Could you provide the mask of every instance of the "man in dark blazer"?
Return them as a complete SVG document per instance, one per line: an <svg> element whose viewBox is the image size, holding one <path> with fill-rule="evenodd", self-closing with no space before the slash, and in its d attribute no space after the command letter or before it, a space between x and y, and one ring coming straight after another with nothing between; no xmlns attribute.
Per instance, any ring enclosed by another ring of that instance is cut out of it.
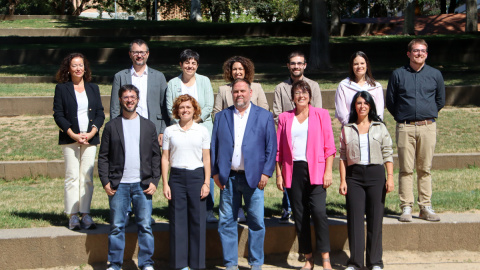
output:
<svg viewBox="0 0 480 270"><path fill-rule="evenodd" d="M139 91L134 85L125 85L120 88L118 98L122 108L122 114L107 123L103 132L98 159L98 171L101 182L109 198L110 212L110 223L108 260L110 264L108 270L120 270L123 262L125 242L125 225L128 217L126 213L132 202L138 228L138 242L139 246L138 259L138 267L143 270L153 270L153 263L152 257L154 250L154 239L151 226L152 196L155 192L161 175L160 163L161 159L157 134L154 124L141 116L136 111L138 101Z"/></svg>
<svg viewBox="0 0 480 270"><path fill-rule="evenodd" d="M132 61L132 67L121 71L115 74L111 92L110 115L110 119L113 119L122 113L118 99L118 91L120 87L126 84L134 84L140 91L140 101L137 110L139 114L153 122L155 125L159 143L161 146L164 129L169 125L169 121L166 103L166 95L167 83L164 74L152 68L147 67L147 62L149 55L149 48L145 41L137 39L130 43L130 47L129 56Z"/></svg>
<svg viewBox="0 0 480 270"><path fill-rule="evenodd" d="M274 171L277 146L273 116L270 112L251 103L252 90L248 81L244 79L238 79L233 82L232 94L235 105L217 113L215 117L211 146L212 174L216 184L221 189L219 209L220 216L218 229L223 249L224 264L227 270L233 270L238 269L238 246L237 213L243 196L247 212L247 223L249 228L248 241L248 261L253 269L261 269L264 261L264 253L263 249L265 236L264 213L264 187Z"/></svg>

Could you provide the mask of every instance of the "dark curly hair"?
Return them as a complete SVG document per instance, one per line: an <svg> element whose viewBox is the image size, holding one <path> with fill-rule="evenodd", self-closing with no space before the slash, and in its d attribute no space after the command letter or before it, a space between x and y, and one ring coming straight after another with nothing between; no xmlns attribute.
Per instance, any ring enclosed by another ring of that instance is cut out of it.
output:
<svg viewBox="0 0 480 270"><path fill-rule="evenodd" d="M60 83L64 83L70 81L71 81L71 77L69 73L69 70L72 59L79 57L83 59L84 65L84 73L83 77L84 81L89 82L91 81L91 71L88 60L87 60L83 54L79 53L71 53L63 59L58 70L56 74L56 80Z"/></svg>
<svg viewBox="0 0 480 270"><path fill-rule="evenodd" d="M199 104L194 97L191 96L187 94L183 94L185 95L181 95L175 99L172 109L172 114L175 119L180 119L179 110L180 104L187 101L190 101L194 109L193 120L195 120L199 118L201 114L201 108Z"/></svg>
<svg viewBox="0 0 480 270"><path fill-rule="evenodd" d="M228 82L233 82L234 80L232 76L232 69L233 65L235 62L239 62L243 67L245 71L245 79L251 83L253 82L254 76L255 71L253 62L248 58L241 56L233 56L226 60L223 65L223 72L224 70L223 76L224 80Z"/></svg>

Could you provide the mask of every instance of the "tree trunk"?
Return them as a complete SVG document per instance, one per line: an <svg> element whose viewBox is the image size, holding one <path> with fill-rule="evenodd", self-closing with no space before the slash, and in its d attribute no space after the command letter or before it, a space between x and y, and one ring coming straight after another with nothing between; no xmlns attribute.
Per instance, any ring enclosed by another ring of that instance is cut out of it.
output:
<svg viewBox="0 0 480 270"><path fill-rule="evenodd" d="M404 34L409 35L413 35L415 34L414 30L415 12L415 1L413 0L406 0L405 12L404 19Z"/></svg>
<svg viewBox="0 0 480 270"><path fill-rule="evenodd" d="M9 12L9 15L14 15L15 9L17 5L18 5L20 0L11 0L7 1L9 2L8 8Z"/></svg>
<svg viewBox="0 0 480 270"><path fill-rule="evenodd" d="M331 0L331 17L330 34L333 36L339 36L341 33L340 14L339 6L338 1L340 0Z"/></svg>
<svg viewBox="0 0 480 270"><path fill-rule="evenodd" d="M297 16L297 20L304 21L311 21L312 18L311 13L311 1L313 0L298 0L299 2L299 11Z"/></svg>
<svg viewBox="0 0 480 270"><path fill-rule="evenodd" d="M446 14L446 0L440 0L440 10L441 14Z"/></svg>
<svg viewBox="0 0 480 270"><path fill-rule="evenodd" d="M79 16L83 10L85 3L86 0L75 0L71 1L74 3L74 11L73 11L72 15L77 16ZM80 3L77 2L80 1Z"/></svg>
<svg viewBox="0 0 480 270"><path fill-rule="evenodd" d="M468 33L474 32L478 32L478 13L476 0L466 0L466 26L465 31Z"/></svg>
<svg viewBox="0 0 480 270"><path fill-rule="evenodd" d="M453 14L455 12L456 6L456 0L450 0L449 9L448 7L448 12L449 14Z"/></svg>
<svg viewBox="0 0 480 270"><path fill-rule="evenodd" d="M200 0L192 0L191 3L190 21L196 21L198 22L202 20L201 7L201 5Z"/></svg>
<svg viewBox="0 0 480 270"><path fill-rule="evenodd" d="M331 67L330 63L329 50L329 37L327 15L327 8L325 0L312 0L311 10L312 18L312 34L310 52L310 59L307 68L315 70L322 69L326 69Z"/></svg>

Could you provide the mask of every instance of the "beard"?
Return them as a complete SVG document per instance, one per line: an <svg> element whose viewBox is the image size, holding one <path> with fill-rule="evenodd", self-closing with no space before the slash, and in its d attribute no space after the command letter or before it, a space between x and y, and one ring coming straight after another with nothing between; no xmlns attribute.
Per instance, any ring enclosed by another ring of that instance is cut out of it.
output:
<svg viewBox="0 0 480 270"><path fill-rule="evenodd" d="M130 109L125 105L123 104L121 105L122 109L123 110L127 112L135 112L137 107L138 107L138 103L131 109Z"/></svg>

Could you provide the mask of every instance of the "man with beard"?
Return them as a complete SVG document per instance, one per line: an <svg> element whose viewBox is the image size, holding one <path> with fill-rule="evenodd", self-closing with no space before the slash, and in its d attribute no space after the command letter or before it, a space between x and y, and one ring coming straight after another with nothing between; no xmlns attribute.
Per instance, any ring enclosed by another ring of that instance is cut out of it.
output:
<svg viewBox="0 0 480 270"><path fill-rule="evenodd" d="M409 59L409 64L395 70L389 79L386 96L386 107L396 121L396 138L398 151L399 169L399 195L402 211L399 221L406 222L412 222L412 208L414 203L413 184L413 178L414 168L417 172L418 194L417 200L420 210L420 218L430 221L440 221L440 217L434 212L431 202L432 188L431 170L436 140L436 120L438 113L445 105L445 89L444 82L441 72L425 63L428 53L428 46L424 39L414 39L408 45L407 55Z"/></svg>
<svg viewBox="0 0 480 270"><path fill-rule="evenodd" d="M100 179L109 199L110 211L110 230L108 238L108 256L109 266L107 270L120 270L123 262L125 243L125 227L128 216L126 214L132 202L138 228L138 267L143 270L153 270L154 237L151 229L152 196L155 192L161 175L161 160L157 134L154 124L140 115L136 111L139 100L139 91L135 86L126 84L119 88L117 101L121 104L122 114L113 119L106 124L102 137L98 159L98 170Z"/></svg>
<svg viewBox="0 0 480 270"><path fill-rule="evenodd" d="M132 61L132 67L121 71L115 74L111 92L110 115L110 120L121 114L120 107L117 97L119 88L126 84L133 84L140 90L139 103L137 109L137 113L153 122L155 125L159 143L161 146L164 130L169 124L168 114L166 104L166 94L167 84L164 74L147 66L147 62L149 55L149 48L145 41L137 39L130 43L130 47L129 56Z"/></svg>
<svg viewBox="0 0 480 270"><path fill-rule="evenodd" d="M293 110L295 107L291 93L292 84L298 80L302 80L308 83L311 89L312 94L311 99L311 104L313 107L322 108L322 100L320 88L318 83L305 77L304 75L304 71L307 65L304 53L299 51L296 51L289 54L288 58L287 67L290 72L290 77L286 80L276 86L274 94L273 110L273 114L276 124L278 121L278 115L286 111ZM289 199L286 191L285 190L282 201L282 215L279 221L281 223L289 223L291 216L291 209Z"/></svg>
<svg viewBox="0 0 480 270"><path fill-rule="evenodd" d="M278 120L278 115L286 111L292 110L296 107L291 96L291 88L293 83L299 80L302 80L308 83L312 91L311 104L313 107L322 108L322 100L320 88L318 83L305 77L304 72L307 66L306 59L304 53L299 51L291 52L288 58L287 67L290 73L290 77L286 80L276 86L274 94L273 111L273 115L276 123Z"/></svg>
<svg viewBox="0 0 480 270"><path fill-rule="evenodd" d="M236 79L232 86L232 94L234 105L217 113L215 117L211 145L212 176L216 184L220 189L219 218L218 230L223 250L224 264L227 270L238 270L238 239L237 216L242 197L245 203L247 214L248 236L248 262L253 269L260 270L264 262L264 241L265 235L264 212L264 189L274 170L277 150L276 134L272 114L268 111L251 103L252 92L249 81L243 79Z"/></svg>

